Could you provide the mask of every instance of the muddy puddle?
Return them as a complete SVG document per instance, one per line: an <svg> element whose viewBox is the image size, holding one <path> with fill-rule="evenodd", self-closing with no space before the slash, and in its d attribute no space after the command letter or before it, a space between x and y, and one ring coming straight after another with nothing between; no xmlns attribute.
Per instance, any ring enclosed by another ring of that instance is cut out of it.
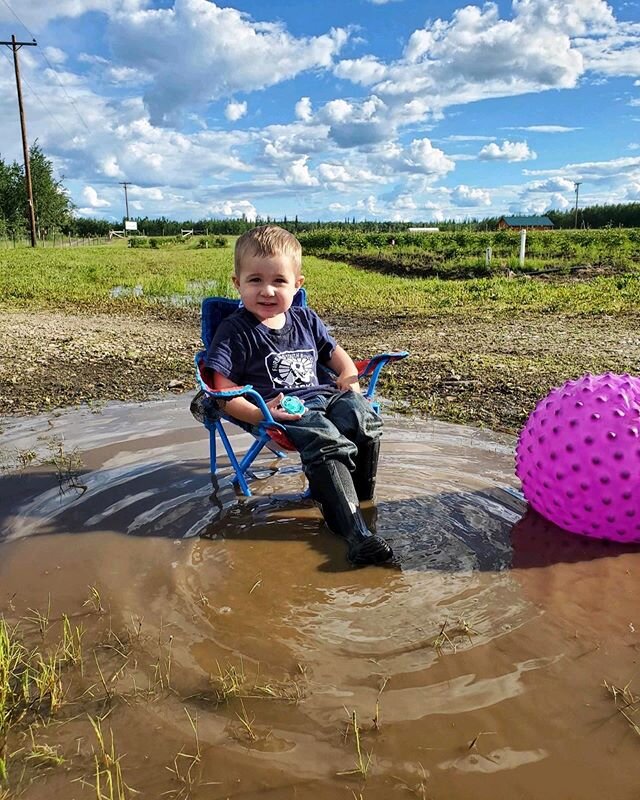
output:
<svg viewBox="0 0 640 800"><path fill-rule="evenodd" d="M82 632L82 654L60 661L62 696L52 716L31 710L12 728L7 747L9 780L29 798L88 798L133 796L125 786L109 795L105 776L117 761L124 782L144 798L290 798L387 800L396 797L471 800L490 798L635 798L640 784L640 737L631 725L633 702L622 715L606 687L639 686L640 550L571 537L525 511L513 473L512 439L469 428L406 418L387 418L375 507L365 510L370 522L393 546L397 561L387 568L348 569L342 544L323 527L317 511L299 497L304 485L294 461L280 462L280 473L268 476L274 462L265 458L253 499L240 501L224 484L212 501L206 432L191 419L184 396L150 404L107 406L99 413L79 409L51 417L3 420L2 457L21 466L0 476L0 608L6 619L17 624L26 646L50 652L62 641L64 621ZM54 747L63 763L26 758L36 747ZM89 718L100 725L106 744L102 749Z"/></svg>

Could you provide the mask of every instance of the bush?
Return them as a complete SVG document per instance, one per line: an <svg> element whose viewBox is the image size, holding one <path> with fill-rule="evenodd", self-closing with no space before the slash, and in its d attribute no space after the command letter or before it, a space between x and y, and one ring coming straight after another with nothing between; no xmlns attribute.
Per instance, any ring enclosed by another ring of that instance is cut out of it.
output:
<svg viewBox="0 0 640 800"><path fill-rule="evenodd" d="M149 247L149 238L141 236L131 237L128 240L128 246L131 248L145 248Z"/></svg>
<svg viewBox="0 0 640 800"><path fill-rule="evenodd" d="M207 237L200 237L199 242L198 240L197 248L201 249L206 248L223 248L228 246L228 240L223 236L209 236Z"/></svg>

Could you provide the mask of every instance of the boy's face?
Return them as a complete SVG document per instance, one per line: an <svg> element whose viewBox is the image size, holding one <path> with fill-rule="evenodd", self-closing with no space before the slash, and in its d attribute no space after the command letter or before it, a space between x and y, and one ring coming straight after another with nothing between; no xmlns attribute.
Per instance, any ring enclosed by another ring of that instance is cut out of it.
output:
<svg viewBox="0 0 640 800"><path fill-rule="evenodd" d="M304 277L297 274L293 259L285 255L276 255L271 257L249 256L243 260L239 276L233 275L233 282L240 294L244 306L261 322L280 321L291 305L296 291L303 285Z"/></svg>

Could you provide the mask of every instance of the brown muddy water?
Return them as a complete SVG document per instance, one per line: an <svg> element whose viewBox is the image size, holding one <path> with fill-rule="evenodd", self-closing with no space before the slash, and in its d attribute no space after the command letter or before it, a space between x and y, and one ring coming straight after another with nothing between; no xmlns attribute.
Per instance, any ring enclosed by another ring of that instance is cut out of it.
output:
<svg viewBox="0 0 640 800"><path fill-rule="evenodd" d="M22 468L0 476L0 609L35 647L59 639L62 613L83 629L83 667L64 667L65 701L47 726L32 719L35 741L57 747L65 764L38 768L23 759L33 740L16 730L8 746L10 779L30 798L97 798L94 754L100 751L87 716L99 717L126 781L141 797L353 799L421 798L471 800L495 798L638 798L640 789L640 734L617 708L603 682L620 687L637 682L640 641L640 551L569 536L525 511L513 473L513 440L462 426L396 417L387 419L375 507L366 510L370 522L393 546L397 559L391 567L348 568L341 542L324 528L316 510L297 497L304 485L293 458L279 473L253 483L257 495L246 502L224 487L212 503L206 432L187 413L185 396L155 403L107 406L99 413L76 409L56 416L3 420L3 458L22 461ZM352 723L354 711L359 732L360 761ZM102 797L135 796L108 792L102 776ZM55 455L57 467L37 462Z"/></svg>

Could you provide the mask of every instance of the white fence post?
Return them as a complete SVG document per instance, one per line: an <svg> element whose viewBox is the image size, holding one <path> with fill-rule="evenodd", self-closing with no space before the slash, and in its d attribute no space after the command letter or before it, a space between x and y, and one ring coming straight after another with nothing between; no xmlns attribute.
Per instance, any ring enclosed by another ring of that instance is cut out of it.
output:
<svg viewBox="0 0 640 800"><path fill-rule="evenodd" d="M520 242L519 263L520 267L524 267L525 259L526 237L527 232L525 227L525 229L521 229L520 234Z"/></svg>

